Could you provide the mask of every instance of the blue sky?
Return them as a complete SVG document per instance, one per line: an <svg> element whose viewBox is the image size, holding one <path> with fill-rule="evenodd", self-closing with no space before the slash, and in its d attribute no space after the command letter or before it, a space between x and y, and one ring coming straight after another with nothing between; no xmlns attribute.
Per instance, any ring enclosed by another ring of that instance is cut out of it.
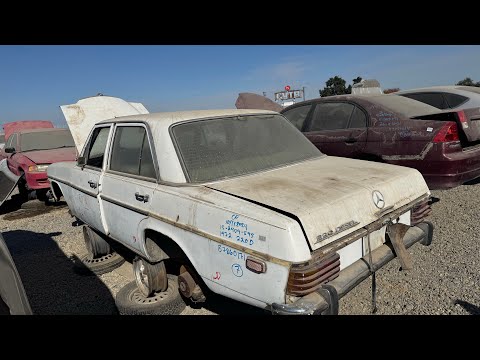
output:
<svg viewBox="0 0 480 360"><path fill-rule="evenodd" d="M101 93L143 103L150 112L216 108L233 108L239 92L267 93L268 97L273 98L273 93L289 85L293 88L305 87L306 99L318 97L318 90L323 88L329 78L336 75L341 76L349 83L358 76L378 79L383 89L397 87L404 89L426 86L454 84L468 76L475 81L480 81L480 46L432 46L422 45L408 46L290 45L247 45L123 46L0 46L0 123L19 120L50 119L60 126L65 126L64 118L58 106L76 103L79 99Z"/></svg>

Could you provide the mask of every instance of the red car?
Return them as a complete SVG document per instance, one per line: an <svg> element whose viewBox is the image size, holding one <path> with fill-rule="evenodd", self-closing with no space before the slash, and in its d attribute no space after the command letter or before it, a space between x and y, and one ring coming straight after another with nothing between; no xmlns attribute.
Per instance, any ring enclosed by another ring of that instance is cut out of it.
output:
<svg viewBox="0 0 480 360"><path fill-rule="evenodd" d="M443 189L455 187L480 176L480 108L458 110L441 110L415 100L395 95L342 95L313 99L284 108L281 113L310 139L324 154L377 161L414 168L420 171L431 189Z"/></svg>
<svg viewBox="0 0 480 360"><path fill-rule="evenodd" d="M27 198L32 197L28 194L35 192L36 197L40 200L46 200L46 196L50 186L46 171L49 164L64 161L74 161L77 154L75 144L69 129L54 128L52 123L48 121L20 121L18 122L4 124L5 136L7 140L4 147L0 152L0 158L7 158L7 164L10 171L21 178L19 182L19 192Z"/></svg>

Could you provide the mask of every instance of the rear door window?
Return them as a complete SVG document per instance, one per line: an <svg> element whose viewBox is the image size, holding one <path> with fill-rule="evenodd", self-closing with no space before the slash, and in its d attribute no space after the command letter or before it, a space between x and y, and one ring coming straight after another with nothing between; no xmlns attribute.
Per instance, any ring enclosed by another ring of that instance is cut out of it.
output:
<svg viewBox="0 0 480 360"><path fill-rule="evenodd" d="M439 109L447 109L448 105L443 96L443 93L436 92L434 93L423 93L403 94L400 95L422 102L435 107Z"/></svg>
<svg viewBox="0 0 480 360"><path fill-rule="evenodd" d="M355 106L349 103L335 102L317 103L312 119L312 122L310 127L310 131L333 130L345 129L348 127L349 121Z"/></svg>
<svg viewBox="0 0 480 360"><path fill-rule="evenodd" d="M116 130L113 145L110 166L111 170L139 176L156 179L156 175L146 129L142 126L119 126Z"/></svg>
<svg viewBox="0 0 480 360"><path fill-rule="evenodd" d="M313 105L314 104L307 104L309 105L299 106L289 110L282 113L295 127L301 131L303 127L303 125L308 114Z"/></svg>
<svg viewBox="0 0 480 360"><path fill-rule="evenodd" d="M355 106L355 107L351 116L350 122L349 124L349 128L365 128L367 125L367 118L365 114L359 107Z"/></svg>

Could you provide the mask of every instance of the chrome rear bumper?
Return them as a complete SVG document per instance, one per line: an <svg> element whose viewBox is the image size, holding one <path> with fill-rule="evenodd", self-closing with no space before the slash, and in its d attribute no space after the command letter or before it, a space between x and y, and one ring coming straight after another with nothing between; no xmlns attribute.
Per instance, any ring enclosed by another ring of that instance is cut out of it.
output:
<svg viewBox="0 0 480 360"><path fill-rule="evenodd" d="M290 304L282 304L276 303L272 304L271 308L272 314L287 315L306 315L329 314L338 314L339 300L364 280L370 276L371 272L369 266L369 257L368 255L360 259L341 271L338 277L326 284L316 291L305 296ZM410 227L404 236L403 241L406 248L410 247L417 242L427 246L431 244L433 232L433 225L429 222L422 222L414 226ZM371 252L374 272L396 257L393 247L389 242Z"/></svg>

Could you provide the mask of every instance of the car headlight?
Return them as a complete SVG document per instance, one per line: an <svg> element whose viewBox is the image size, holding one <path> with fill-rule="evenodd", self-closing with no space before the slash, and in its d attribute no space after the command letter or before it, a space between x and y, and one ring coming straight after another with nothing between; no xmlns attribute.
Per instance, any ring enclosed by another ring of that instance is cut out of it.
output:
<svg viewBox="0 0 480 360"><path fill-rule="evenodd" d="M47 171L48 165L49 164L40 164L38 165L33 165L28 167L28 171L31 172L42 172Z"/></svg>

